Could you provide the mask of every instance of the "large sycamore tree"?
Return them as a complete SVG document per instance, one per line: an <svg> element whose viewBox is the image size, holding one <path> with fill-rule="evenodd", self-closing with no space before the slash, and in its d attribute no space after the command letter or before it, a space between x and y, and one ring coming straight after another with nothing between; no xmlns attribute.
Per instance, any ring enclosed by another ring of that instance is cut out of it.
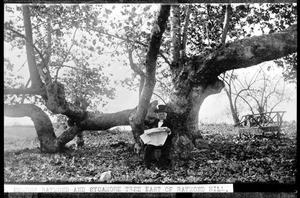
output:
<svg viewBox="0 0 300 198"><path fill-rule="evenodd" d="M16 5L6 5L5 11L20 16L13 19L5 19L5 41L13 46L25 50L27 57L27 62L30 78L26 85L17 85L12 77L6 77L4 91L5 98L4 115L11 117L30 117L34 124L43 152L59 152L66 144L83 131L104 130L121 125L131 125L137 151L141 148L139 137L144 131L146 120L153 115L153 109L158 103L150 101L157 85L165 84L169 88L167 106L168 118L171 124L173 156L189 157L190 150L201 146L201 137L198 120L201 105L208 96L219 93L225 85L218 76L229 70L250 67L266 61L275 60L296 53L297 45L296 6L291 4L267 5L250 4L234 5L223 4L167 5L112 5L108 8L103 5L91 5ZM99 53L99 68L106 67L100 57L108 48L114 51L109 53L112 60L121 56L128 56L128 65L134 71L133 77L139 80L139 101L136 107L113 113L103 113L87 108L90 102L106 97L112 97L113 88L109 88L106 83L110 79L102 75L100 70L91 69L89 59L95 56L88 53ZM53 125L45 109L53 114L67 116L68 127L58 138L55 133ZM73 73L63 77L59 71L68 68ZM256 27L264 27L259 35L254 35ZM12 67L7 56L5 59L6 68ZM121 17L115 21L110 21L116 13ZM82 37L75 36L77 31L81 31ZM80 81L80 89L73 86ZM32 97L39 99L33 102ZM73 65L68 65L73 60ZM152 7L158 7L157 11Z"/></svg>

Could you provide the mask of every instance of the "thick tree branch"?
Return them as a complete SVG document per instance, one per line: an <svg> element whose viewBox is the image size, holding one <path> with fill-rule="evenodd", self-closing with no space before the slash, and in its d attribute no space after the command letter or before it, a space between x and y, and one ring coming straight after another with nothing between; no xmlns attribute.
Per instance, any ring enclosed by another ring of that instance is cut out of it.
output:
<svg viewBox="0 0 300 198"><path fill-rule="evenodd" d="M130 125L130 117L131 117L136 113L137 109L137 107L132 109L128 109L121 111L113 113L96 113L88 111L87 110L86 115L83 120L82 118L81 120L77 120L76 125L82 129L80 130L106 130L111 128L115 126L128 125ZM158 103L158 101L152 101L149 106L148 104L147 106L147 110L145 118L146 121L150 115L150 117L151 117Z"/></svg>
<svg viewBox="0 0 300 198"><path fill-rule="evenodd" d="M78 107L66 101L65 91L64 88L63 84L56 82L46 86L47 95L46 106L52 113L57 114L61 114L65 115L71 119L75 122L79 121L84 119L86 115L86 111L85 111Z"/></svg>
<svg viewBox="0 0 300 198"><path fill-rule="evenodd" d="M76 125L83 130L105 130L110 128L114 126L125 125L129 125L129 118L132 113L136 111L136 109L131 109L119 112L113 113L102 114L86 111L86 108L79 107L66 101L64 87L61 83L58 82L47 86L47 94L46 106L52 113L57 114L62 114L67 116L70 120L71 127L72 126ZM147 113L148 108L145 112Z"/></svg>
<svg viewBox="0 0 300 198"><path fill-rule="evenodd" d="M44 88L43 87L41 88L21 88L17 89L13 88L4 88L4 95L15 94L15 95L26 94L41 95L45 95L46 93Z"/></svg>
<svg viewBox="0 0 300 198"><path fill-rule="evenodd" d="M56 138L52 124L52 123L49 117L42 109L35 105L31 104L8 105L7 105L5 103L4 108L4 115L10 117L30 117L34 124L39 140L41 144L41 149L47 149L45 150L55 152L56 150L55 142Z"/></svg>
<svg viewBox="0 0 300 198"><path fill-rule="evenodd" d="M199 56L194 58L194 67L196 67L196 74L200 81L204 82L212 76L217 76L222 73L229 70L248 67L256 65L262 62L268 61L280 58L288 55L293 53L297 51L297 26L293 25L284 31L267 35L255 36L248 38L243 39L239 41L227 44L219 49L215 52L211 54L206 57L201 57Z"/></svg>
<svg viewBox="0 0 300 198"><path fill-rule="evenodd" d="M75 125L73 126L72 126L68 128L55 140L55 145L57 149L58 147L58 149L62 147L68 142L75 138L75 136L81 133L82 131L82 130L79 126Z"/></svg>
<svg viewBox="0 0 300 198"><path fill-rule="evenodd" d="M127 109L129 110L124 110L119 112L111 113L106 113L98 114L91 112L87 112L85 119L78 122L77 123L82 129L87 130L106 130L111 128L115 126L125 125L129 125L129 118L134 112L135 114L136 109Z"/></svg>

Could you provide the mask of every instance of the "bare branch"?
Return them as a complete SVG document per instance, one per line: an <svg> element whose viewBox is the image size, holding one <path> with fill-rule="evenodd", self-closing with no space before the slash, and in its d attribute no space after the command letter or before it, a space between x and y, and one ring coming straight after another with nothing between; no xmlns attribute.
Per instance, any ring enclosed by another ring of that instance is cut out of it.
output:
<svg viewBox="0 0 300 198"><path fill-rule="evenodd" d="M257 109L259 113L263 113L259 110L262 108L262 104L260 104L259 100L252 95L253 94L249 94L246 96L248 96L254 100L256 102L258 109Z"/></svg>
<svg viewBox="0 0 300 198"><path fill-rule="evenodd" d="M231 74L229 76L227 72L223 73L224 74L224 78L222 79L224 83L225 82L227 84L230 92L231 94L231 88L232 90L231 86L232 82L231 84L232 81L234 70L231 70ZM228 82L225 78L225 75L228 75L229 80Z"/></svg>
<svg viewBox="0 0 300 198"><path fill-rule="evenodd" d="M242 89L237 93L236 94L234 93L231 94L236 95L234 102L234 106L236 107L238 97L241 97L242 92L248 91L249 89L249 87L245 89Z"/></svg>
<svg viewBox="0 0 300 198"><path fill-rule="evenodd" d="M127 48L128 53L129 57L129 61L131 69L136 73L142 77L142 76L145 77L146 77L145 73L141 70L141 68L137 66L138 65L133 62L132 51L131 49Z"/></svg>
<svg viewBox="0 0 300 198"><path fill-rule="evenodd" d="M162 97L154 92L152 93L155 95L163 101L163 103L167 105L167 104Z"/></svg>
<svg viewBox="0 0 300 198"><path fill-rule="evenodd" d="M297 51L297 25L293 25L283 31L271 34L259 36L255 36L248 38L243 39L235 42L229 43L222 47L221 47L214 52L205 57L201 56L193 57L194 61L194 64L197 68L197 72L194 74L197 76L199 75L208 79L212 76L217 76L222 73L229 70L241 68L245 68L256 65L263 62L272 60L280 58L288 55L293 53Z"/></svg>
<svg viewBox="0 0 300 198"><path fill-rule="evenodd" d="M254 112L252 107L246 99L240 95L239 94L239 98L241 98L249 107L253 115L254 114L256 113Z"/></svg>
<svg viewBox="0 0 300 198"><path fill-rule="evenodd" d="M280 78L279 78L275 85L274 84L273 90L264 97L264 101L263 106L264 104L267 108L268 107L267 104L268 101L271 96L275 93L275 94L279 94L281 96L278 103L273 107L270 109L273 110L275 106L276 106L283 101L283 98L285 89L283 88L281 93L278 93L277 91L277 87L279 84L279 82L284 78L282 77ZM285 88L285 83L284 86Z"/></svg>
<svg viewBox="0 0 300 198"><path fill-rule="evenodd" d="M56 72L55 80L57 83L58 74L61 67L62 69L63 64L67 58L70 53L71 50L74 44L74 39L78 28L77 27L73 35L72 42L71 46L69 48L67 53L62 61L59 66L59 67Z"/></svg>
<svg viewBox="0 0 300 198"><path fill-rule="evenodd" d="M139 94L139 96L141 96L142 90L143 90L145 81L146 75L141 69L141 68L137 66L138 65L134 63L133 60L132 54L132 50L127 46L127 49L129 57L129 61L131 69L140 76Z"/></svg>
<svg viewBox="0 0 300 198"><path fill-rule="evenodd" d="M18 72L24 67L27 62L27 60L25 60L25 61L18 70Z"/></svg>
<svg viewBox="0 0 300 198"><path fill-rule="evenodd" d="M257 70L257 71L252 77L249 83L250 84L246 83L248 87L252 86L256 81L257 83L257 79L261 71L262 73L263 71L261 67L259 68L261 69ZM247 79L246 77L245 80Z"/></svg>

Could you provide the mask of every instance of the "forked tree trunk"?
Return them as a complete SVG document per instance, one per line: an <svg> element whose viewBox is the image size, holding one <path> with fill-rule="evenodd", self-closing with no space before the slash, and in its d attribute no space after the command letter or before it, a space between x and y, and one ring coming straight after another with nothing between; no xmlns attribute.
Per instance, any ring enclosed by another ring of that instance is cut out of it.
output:
<svg viewBox="0 0 300 198"><path fill-rule="evenodd" d="M192 149L196 148L200 148L202 147L201 143L204 142L198 140L203 138L198 127L199 119L199 111L204 100L209 96L220 92L224 86L223 82L217 80L210 85L201 85L195 86L188 88L186 87L185 89L179 88L172 93L170 101L167 105L168 109L168 115L167 119L170 119L169 123L172 123L171 129L172 131L173 155L178 156L184 158L188 158Z"/></svg>

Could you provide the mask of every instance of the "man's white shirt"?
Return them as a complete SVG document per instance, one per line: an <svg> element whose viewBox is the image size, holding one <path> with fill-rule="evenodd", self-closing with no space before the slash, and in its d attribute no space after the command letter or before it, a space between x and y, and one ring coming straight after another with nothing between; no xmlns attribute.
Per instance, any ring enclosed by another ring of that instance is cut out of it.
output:
<svg viewBox="0 0 300 198"><path fill-rule="evenodd" d="M158 124L158 128L159 128L163 125L163 121L159 121Z"/></svg>

